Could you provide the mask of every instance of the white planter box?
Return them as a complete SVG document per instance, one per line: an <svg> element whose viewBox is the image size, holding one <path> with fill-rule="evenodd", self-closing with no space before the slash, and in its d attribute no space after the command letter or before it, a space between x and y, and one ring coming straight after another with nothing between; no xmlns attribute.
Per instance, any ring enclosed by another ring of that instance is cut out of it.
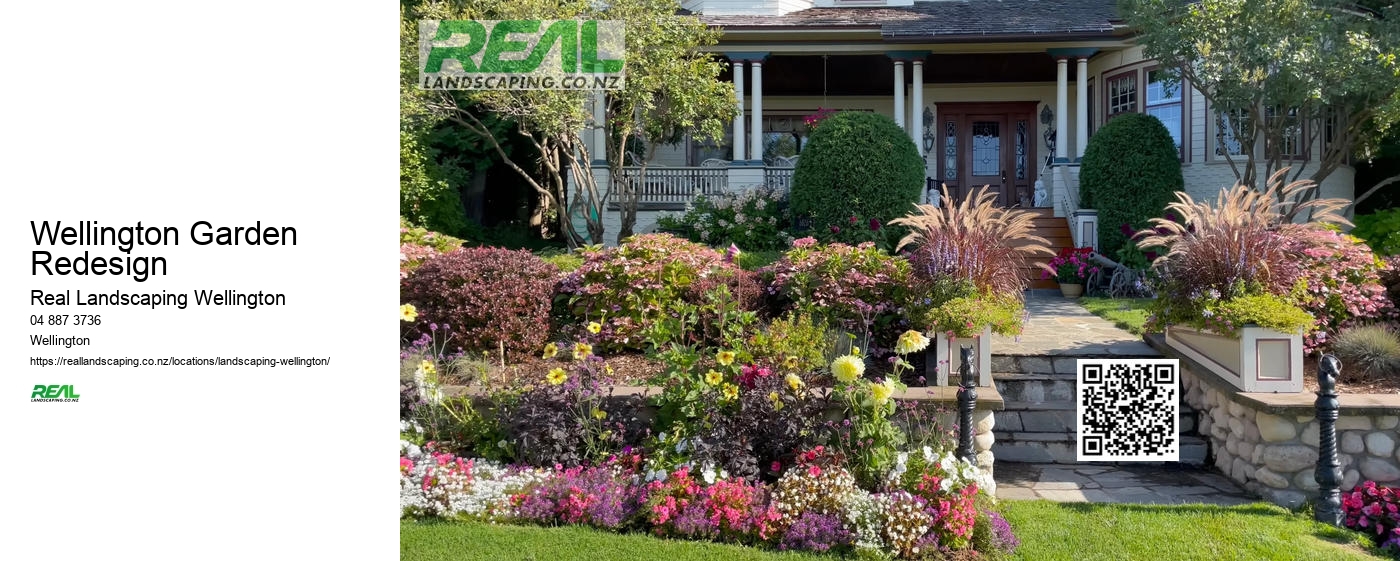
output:
<svg viewBox="0 0 1400 561"><path fill-rule="evenodd" d="M974 349L975 364L978 376L978 386L987 387L993 385L991 366L991 328L985 327L980 337L955 338L950 339L945 332L936 333L934 343L937 371L936 386L948 386L951 380L954 386L962 381L959 373L962 362L959 348L963 345L972 345Z"/></svg>
<svg viewBox="0 0 1400 561"><path fill-rule="evenodd" d="M1258 327L1243 327L1238 338L1184 326L1172 325L1166 329L1166 342L1172 348L1193 359L1245 392L1299 393L1303 391L1302 346L1301 336Z"/></svg>

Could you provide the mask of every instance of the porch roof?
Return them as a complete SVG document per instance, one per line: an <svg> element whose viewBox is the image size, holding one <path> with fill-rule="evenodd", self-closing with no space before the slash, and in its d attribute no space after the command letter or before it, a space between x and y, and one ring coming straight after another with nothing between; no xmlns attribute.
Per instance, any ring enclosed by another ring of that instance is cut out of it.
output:
<svg viewBox="0 0 1400 561"><path fill-rule="evenodd" d="M946 0L919 2L907 7L887 7L811 8L779 16L743 15L700 15L707 24L731 29L775 30L781 28L815 28L878 29L883 39L892 42L908 42L1004 39L1020 37L1039 39L1054 37L1077 38L1113 36L1127 32L1121 26L1115 0L1011 0L989 1Z"/></svg>

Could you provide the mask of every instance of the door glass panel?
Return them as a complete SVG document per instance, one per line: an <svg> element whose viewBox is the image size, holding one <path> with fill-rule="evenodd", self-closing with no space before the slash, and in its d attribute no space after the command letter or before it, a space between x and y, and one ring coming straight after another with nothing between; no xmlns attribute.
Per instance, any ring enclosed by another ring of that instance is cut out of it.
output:
<svg viewBox="0 0 1400 561"><path fill-rule="evenodd" d="M1001 148L999 122L991 122L975 121L972 125L972 175L981 176L1001 175Z"/></svg>
<svg viewBox="0 0 1400 561"><path fill-rule="evenodd" d="M1016 179L1020 180L1024 180L1026 176L1027 140L1027 124L1026 120L1018 120L1016 124L1015 149L1016 161Z"/></svg>
<svg viewBox="0 0 1400 561"><path fill-rule="evenodd" d="M944 158L945 156L944 171L944 175L947 180L958 180L957 163L957 139L955 122L950 120L946 122Z"/></svg>

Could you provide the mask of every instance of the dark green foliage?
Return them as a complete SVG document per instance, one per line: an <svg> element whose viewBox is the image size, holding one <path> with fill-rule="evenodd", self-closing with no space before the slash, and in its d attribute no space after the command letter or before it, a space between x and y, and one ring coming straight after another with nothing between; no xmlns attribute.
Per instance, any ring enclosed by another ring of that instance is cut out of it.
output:
<svg viewBox="0 0 1400 561"><path fill-rule="evenodd" d="M1388 209L1369 214L1356 216L1354 220L1355 226L1351 234L1364 240L1376 254L1386 256L1400 254L1400 209Z"/></svg>
<svg viewBox="0 0 1400 561"><path fill-rule="evenodd" d="M1161 216L1167 204L1173 201L1173 193L1184 188L1179 152L1167 129L1154 116L1133 113L1116 116L1096 132L1087 146L1080 170L1080 207L1099 211L1099 252L1106 255L1115 255L1127 241L1120 225L1127 224L1135 231L1147 228L1149 219Z"/></svg>
<svg viewBox="0 0 1400 561"><path fill-rule="evenodd" d="M794 173L790 207L799 219L809 219L808 226L820 235L834 228L850 228L851 215L866 223L873 218L884 224L911 211L924 187L925 179L924 163L910 137L888 117L870 112L843 112L823 120L813 131L808 145L804 148Z"/></svg>

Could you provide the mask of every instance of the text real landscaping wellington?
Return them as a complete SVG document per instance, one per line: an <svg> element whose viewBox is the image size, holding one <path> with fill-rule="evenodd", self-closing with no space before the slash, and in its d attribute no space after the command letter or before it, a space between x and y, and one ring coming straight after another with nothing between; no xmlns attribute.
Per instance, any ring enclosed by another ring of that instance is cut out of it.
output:
<svg viewBox="0 0 1400 561"><path fill-rule="evenodd" d="M97 221L82 221L66 226L60 221L30 222L35 246L113 246L124 255L95 256L87 249L77 256L55 256L51 251L35 249L32 253L31 274L96 276L109 275L127 275L138 283L156 275L167 275L167 260L160 256L132 256L132 251L138 246L180 245L180 231L174 227L148 227L139 222L132 226L99 226ZM259 220L251 226L215 226L207 221L196 221L189 227L189 237L199 246L297 246L296 228L263 226ZM163 291L159 293L125 293L121 291L83 295L82 291L54 293L31 290L31 305L137 305L154 307L171 304L184 310L189 302L189 294ZM255 308L261 305L285 305L285 294L257 292L242 293L231 290L197 290L193 292L197 305L237 305Z"/></svg>

